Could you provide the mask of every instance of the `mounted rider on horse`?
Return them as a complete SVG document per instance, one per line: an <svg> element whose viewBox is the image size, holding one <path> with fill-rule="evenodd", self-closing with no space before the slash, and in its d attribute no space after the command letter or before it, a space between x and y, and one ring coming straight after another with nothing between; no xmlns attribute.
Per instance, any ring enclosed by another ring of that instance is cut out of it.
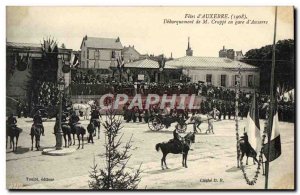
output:
<svg viewBox="0 0 300 195"><path fill-rule="evenodd" d="M44 137L44 128L42 118L41 113L40 111L36 111L38 112L34 115L33 120L33 124L32 126L30 135L31 135L34 133L32 132L36 126L40 126L41 128L41 132Z"/></svg>
<svg viewBox="0 0 300 195"><path fill-rule="evenodd" d="M184 140L179 134L177 130L177 128L175 128L175 130L173 132L173 139L171 139L170 138L169 143L174 143L174 144L179 150L183 152Z"/></svg>
<svg viewBox="0 0 300 195"><path fill-rule="evenodd" d="M16 116L15 118L13 114L12 114L8 117L7 122L7 127L9 130L10 132L12 128L15 127L16 127L17 121Z"/></svg>

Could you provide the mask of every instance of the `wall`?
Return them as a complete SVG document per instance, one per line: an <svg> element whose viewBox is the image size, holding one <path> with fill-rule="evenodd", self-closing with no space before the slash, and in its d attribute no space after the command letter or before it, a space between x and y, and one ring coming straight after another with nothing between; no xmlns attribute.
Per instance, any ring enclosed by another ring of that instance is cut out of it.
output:
<svg viewBox="0 0 300 195"><path fill-rule="evenodd" d="M208 74L212 74L212 85L219 86L221 86L221 75L226 75L226 87L231 89L235 88L234 79L234 75L238 75L237 70L219 70L199 69L188 69L187 72L188 76L190 76L192 82L196 82L201 81L206 82L206 75ZM257 88L259 87L259 71L255 71L245 70L241 72L241 89L246 91L254 89L248 86L248 75L253 75L254 81L254 87Z"/></svg>
<svg viewBox="0 0 300 195"><path fill-rule="evenodd" d="M91 68L104 69L108 69L111 65L112 61L114 61L113 63L115 66L115 59L117 59L118 56L121 56L121 50L107 49L102 49L90 48L83 46L81 49L81 68ZM115 51L115 58L113 58L112 60L112 51ZM99 52L98 57L95 54L95 52Z"/></svg>
<svg viewBox="0 0 300 195"><path fill-rule="evenodd" d="M122 54L124 58L125 63L127 63L131 61L138 60L140 58L140 54L137 52L136 52L134 48L130 47L125 49L122 52Z"/></svg>

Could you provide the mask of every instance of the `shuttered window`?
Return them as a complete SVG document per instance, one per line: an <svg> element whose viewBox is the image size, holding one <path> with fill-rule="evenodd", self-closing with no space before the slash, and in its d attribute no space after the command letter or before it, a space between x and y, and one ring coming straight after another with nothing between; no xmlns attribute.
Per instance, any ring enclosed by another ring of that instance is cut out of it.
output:
<svg viewBox="0 0 300 195"><path fill-rule="evenodd" d="M248 75L248 87L254 87L253 75Z"/></svg>
<svg viewBox="0 0 300 195"><path fill-rule="evenodd" d="M226 87L226 75L221 75L221 86Z"/></svg>
<svg viewBox="0 0 300 195"><path fill-rule="evenodd" d="M207 84L212 84L212 74L206 74L206 80Z"/></svg>
<svg viewBox="0 0 300 195"><path fill-rule="evenodd" d="M95 50L95 55L94 53L95 59L95 60L99 60L99 53L100 51L99 50Z"/></svg>

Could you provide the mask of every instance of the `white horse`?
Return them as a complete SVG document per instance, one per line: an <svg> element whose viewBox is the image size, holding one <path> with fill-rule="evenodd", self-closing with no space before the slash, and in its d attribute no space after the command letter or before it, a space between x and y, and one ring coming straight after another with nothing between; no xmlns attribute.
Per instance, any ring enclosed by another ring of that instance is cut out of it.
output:
<svg viewBox="0 0 300 195"><path fill-rule="evenodd" d="M216 116L217 117L220 113L218 110L214 110L209 113L205 115L201 114L196 114L193 116L189 117L186 121L187 124L195 124L197 129L200 130L200 134L201 133L200 124L207 122L208 126L208 130L207 128L206 133L214 133L213 128L213 121L217 120ZM197 130L195 129L193 130L197 132Z"/></svg>
<svg viewBox="0 0 300 195"><path fill-rule="evenodd" d="M79 116L79 112L82 112L84 117L84 120L88 120L89 116L91 112L91 109L95 102L93 101L95 100L91 100L87 102L87 104L80 103L76 103L72 105L72 106L73 111L75 111L77 116Z"/></svg>

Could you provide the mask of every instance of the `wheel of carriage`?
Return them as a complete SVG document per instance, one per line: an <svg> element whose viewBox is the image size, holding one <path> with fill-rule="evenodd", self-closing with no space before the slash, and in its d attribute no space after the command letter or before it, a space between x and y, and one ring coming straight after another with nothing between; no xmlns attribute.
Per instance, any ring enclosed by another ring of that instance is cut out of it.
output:
<svg viewBox="0 0 300 195"><path fill-rule="evenodd" d="M162 129L163 127L162 121L157 117L155 116L153 117L151 117L148 122L148 126L150 129L150 130L154 131L158 131Z"/></svg>
<svg viewBox="0 0 300 195"><path fill-rule="evenodd" d="M175 126L179 133L183 133L186 132L187 128L187 124L185 123L179 124L179 123Z"/></svg>

